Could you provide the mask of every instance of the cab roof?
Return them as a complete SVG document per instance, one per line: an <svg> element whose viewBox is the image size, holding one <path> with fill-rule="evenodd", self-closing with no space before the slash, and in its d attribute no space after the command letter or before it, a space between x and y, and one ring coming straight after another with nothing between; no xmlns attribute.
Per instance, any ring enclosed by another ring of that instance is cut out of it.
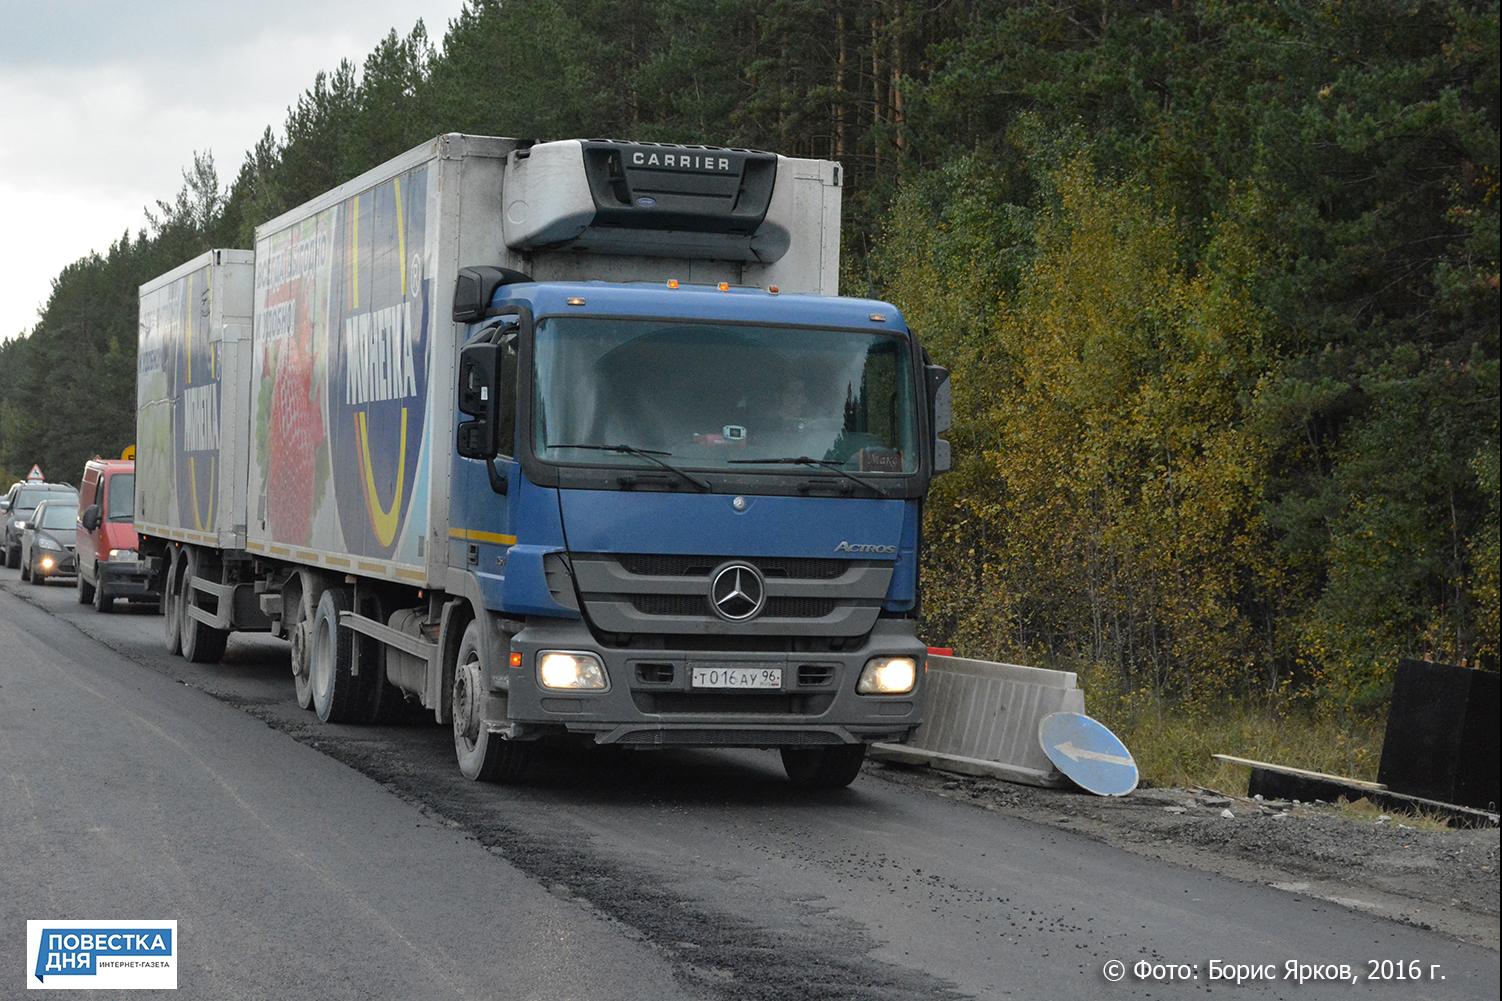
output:
<svg viewBox="0 0 1502 1001"><path fill-rule="evenodd" d="M908 334L907 325L899 310L889 303L868 299L799 294L777 294L761 287L702 285L683 282L674 287L667 282L528 282L500 286L491 305L526 304L537 317L562 315L609 316L634 318L679 319L852 329Z"/></svg>

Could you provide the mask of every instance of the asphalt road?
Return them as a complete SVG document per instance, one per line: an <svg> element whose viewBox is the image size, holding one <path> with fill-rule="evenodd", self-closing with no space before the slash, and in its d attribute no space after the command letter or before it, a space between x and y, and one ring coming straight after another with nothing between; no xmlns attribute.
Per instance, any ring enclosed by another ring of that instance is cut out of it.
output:
<svg viewBox="0 0 1502 1001"><path fill-rule="evenodd" d="M776 756L759 752L575 752L558 757L522 787L475 786L457 775L446 730L418 721L383 727L326 726L295 706L284 645L264 637L234 636L223 665L195 666L164 654L160 618L141 609L105 616L76 604L71 587L33 587L0 569L0 932L17 967L27 917L176 917L181 925L181 996L212 998L558 998L619 999L1178 998L1227 990L1259 997L1497 998L1497 953L1317 900L1132 855L1075 835L884 781L876 767L839 794L797 794L785 785ZM1348 964L1358 976L1383 959L1437 964L1435 981L1347 984L1287 981L1284 963ZM1276 965L1277 977L1240 988L1208 979L1210 962ZM1130 968L1140 960L1190 967L1187 983L1140 982ZM1126 981L1110 984L1101 972L1112 959L1127 963ZM0 980L18 989L25 971L14 968Z"/></svg>

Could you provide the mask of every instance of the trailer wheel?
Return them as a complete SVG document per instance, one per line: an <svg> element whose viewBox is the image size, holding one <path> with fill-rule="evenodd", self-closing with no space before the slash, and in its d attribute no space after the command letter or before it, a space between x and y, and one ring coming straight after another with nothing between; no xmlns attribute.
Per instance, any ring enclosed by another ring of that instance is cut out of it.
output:
<svg viewBox="0 0 1502 1001"><path fill-rule="evenodd" d="M789 779L794 786L810 789L839 789L850 785L858 775L867 750L865 743L816 748L783 748L780 754Z"/></svg>
<svg viewBox="0 0 1502 1001"><path fill-rule="evenodd" d="M298 573L285 585L282 592L284 616L291 614L291 619L284 622L284 626L290 646L290 665L293 676L296 700L300 708L310 711L313 707L310 659L310 642L313 614L303 576Z"/></svg>
<svg viewBox="0 0 1502 1001"><path fill-rule="evenodd" d="M535 744L509 741L487 731L483 719L487 693L482 655L481 624L472 620L467 626L461 640L453 673L451 710L456 757L461 773L471 780L496 783L514 783L523 777L535 751Z"/></svg>
<svg viewBox="0 0 1502 1001"><path fill-rule="evenodd" d="M207 562L196 549L188 549L180 576L179 588L180 592L181 652L184 659L194 663L217 663L222 659L230 630L211 627L191 616L190 609L200 606L201 592L191 586L194 577L205 576Z"/></svg>
<svg viewBox="0 0 1502 1001"><path fill-rule="evenodd" d="M353 610L353 599L349 588L341 586L324 589L319 599L313 620L308 652L309 672L314 710L322 721L332 723L356 723L365 721L360 717L366 702L360 679L352 674L355 633L339 627L339 613Z"/></svg>
<svg viewBox="0 0 1502 1001"><path fill-rule="evenodd" d="M182 608L181 582L183 560L181 550L173 547L167 554L168 563L164 585L162 601L164 620L164 637L168 654L180 654L182 650L181 624Z"/></svg>

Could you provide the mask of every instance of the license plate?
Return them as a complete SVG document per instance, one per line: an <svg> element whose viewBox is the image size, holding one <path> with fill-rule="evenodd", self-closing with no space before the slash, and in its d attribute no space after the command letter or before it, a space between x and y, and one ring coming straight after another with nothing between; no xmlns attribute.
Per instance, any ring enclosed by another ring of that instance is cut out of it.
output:
<svg viewBox="0 0 1502 1001"><path fill-rule="evenodd" d="M693 667L691 671L691 686L695 688L739 689L780 689L782 685L782 668L720 667Z"/></svg>

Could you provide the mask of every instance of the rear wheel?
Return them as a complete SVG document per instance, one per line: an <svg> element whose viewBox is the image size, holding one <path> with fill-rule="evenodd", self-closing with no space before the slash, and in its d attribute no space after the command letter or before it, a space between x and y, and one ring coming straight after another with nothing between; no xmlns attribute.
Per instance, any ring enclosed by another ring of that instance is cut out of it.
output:
<svg viewBox="0 0 1502 1001"><path fill-rule="evenodd" d="M836 789L848 786L858 775L867 751L865 743L808 749L800 748L785 748L780 751L785 770L792 784L801 788L818 789Z"/></svg>
<svg viewBox="0 0 1502 1001"><path fill-rule="evenodd" d="M339 627L339 613L352 610L353 599L348 587L329 587L321 593L314 615L307 653L313 707L321 721L333 723L364 723L363 713L366 701L361 679L353 674L355 634Z"/></svg>
<svg viewBox="0 0 1502 1001"><path fill-rule="evenodd" d="M230 630L209 626L190 615L192 608L201 607L202 593L192 586L194 577L217 578L217 573L210 573L208 563L197 550L188 549L181 569L180 592L181 653L186 660L196 663L217 663L222 659Z"/></svg>
<svg viewBox="0 0 1502 1001"><path fill-rule="evenodd" d="M461 773L471 780L496 783L514 783L523 777L535 753L536 744L510 741L487 731L484 714L487 698L480 622L472 621L467 626L462 638L453 673L451 709L456 757Z"/></svg>
<svg viewBox="0 0 1502 1001"><path fill-rule="evenodd" d="M182 610L181 582L183 561L181 550L172 550L167 554L168 564L163 588L162 607L164 618L164 634L165 644L169 654L179 654L182 650L181 620Z"/></svg>

